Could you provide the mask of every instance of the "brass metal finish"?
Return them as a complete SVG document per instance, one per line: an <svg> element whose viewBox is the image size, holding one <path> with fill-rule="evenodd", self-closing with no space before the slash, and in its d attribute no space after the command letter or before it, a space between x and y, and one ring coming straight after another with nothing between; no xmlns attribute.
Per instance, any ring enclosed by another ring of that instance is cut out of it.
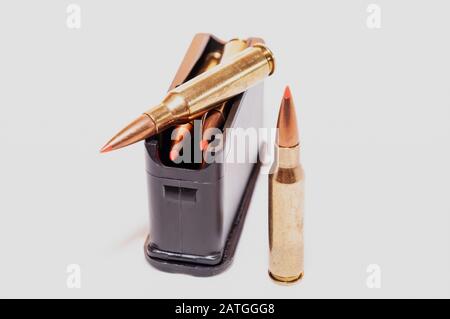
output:
<svg viewBox="0 0 450 319"><path fill-rule="evenodd" d="M209 129L216 128L221 128L225 121L226 117L226 107L229 101L224 101L218 106L207 113L203 121L202 131L204 132ZM238 39L233 39L225 44L222 56L220 63L225 63L231 59L232 57L246 49L248 46L248 42L244 40ZM200 146L201 150L205 150L208 144L208 140L202 139Z"/></svg>
<svg viewBox="0 0 450 319"><path fill-rule="evenodd" d="M184 141L187 136L192 136L193 131L194 127L193 121L179 125L175 128L176 134L175 138L171 142L171 146L170 150L169 157L171 161L175 161L178 157L182 148L184 147L185 143ZM221 52L212 52L207 55L197 74L201 74L215 66L220 63L222 56Z"/></svg>
<svg viewBox="0 0 450 319"><path fill-rule="evenodd" d="M248 48L225 63L217 66L181 85L171 90L161 104L157 105L144 113L154 122L155 130L137 139L124 129L116 138L122 145L129 145L131 140L134 142L147 138L154 134L158 133L172 125L189 121L201 116L206 112L212 109L219 103L241 93L269 76L274 72L275 64L273 56L270 50L265 46L261 44L257 44L253 47ZM129 131L135 129L128 126Z"/></svg>
<svg viewBox="0 0 450 319"><path fill-rule="evenodd" d="M184 82L187 77L192 71L192 69L200 58L204 51L207 45L211 38L214 38L217 42L224 43L210 34L204 33L200 33L196 34L189 47L171 84L169 90L174 88Z"/></svg>
<svg viewBox="0 0 450 319"><path fill-rule="evenodd" d="M231 40L224 45L223 54L220 63L225 63L229 61L237 54L245 50L248 46L248 44L246 40L238 39L237 38Z"/></svg>
<svg viewBox="0 0 450 319"><path fill-rule="evenodd" d="M216 104L236 95L244 91L273 73L274 69L274 62L272 54L265 46L258 44L257 46L249 48L237 55L232 59L211 69L170 91L161 104L149 110L145 113L151 117L155 123L159 132L177 122L195 119L216 106Z"/></svg>
<svg viewBox="0 0 450 319"><path fill-rule="evenodd" d="M210 69L219 64L222 58L222 54L221 53L216 51L217 52L212 52L210 53L206 56L204 64L201 67L197 75L199 75L205 72Z"/></svg>
<svg viewBox="0 0 450 319"><path fill-rule="evenodd" d="M275 281L283 283L294 283L303 277L304 269L303 217L304 207L304 172L300 162L300 146L297 139L288 136L298 136L295 118L295 110L290 92L287 87L280 110L278 124L279 131L275 151L276 158L269 175L269 246L270 250L269 261L269 274Z"/></svg>
<svg viewBox="0 0 450 319"><path fill-rule="evenodd" d="M248 44L249 46L253 46L259 43L259 44L263 44L265 43L263 39L261 38L255 37L251 37L247 39Z"/></svg>

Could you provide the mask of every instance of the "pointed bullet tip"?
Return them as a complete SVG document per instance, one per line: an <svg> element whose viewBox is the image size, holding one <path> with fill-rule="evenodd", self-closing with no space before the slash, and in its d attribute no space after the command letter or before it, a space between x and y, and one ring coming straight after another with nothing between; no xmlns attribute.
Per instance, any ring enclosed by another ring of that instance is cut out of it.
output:
<svg viewBox="0 0 450 319"><path fill-rule="evenodd" d="M171 151L170 152L169 157L172 162L173 162L177 159L178 155L179 155L177 150L173 150Z"/></svg>
<svg viewBox="0 0 450 319"><path fill-rule="evenodd" d="M207 149L208 145L209 144L207 140L204 140L200 141L200 150L203 151Z"/></svg>
<svg viewBox="0 0 450 319"><path fill-rule="evenodd" d="M287 85L284 92L284 99L291 99L292 95L291 96L291 91L289 85Z"/></svg>
<svg viewBox="0 0 450 319"><path fill-rule="evenodd" d="M100 153L106 153L112 151L112 146L110 145L105 145L100 151Z"/></svg>
<svg viewBox="0 0 450 319"><path fill-rule="evenodd" d="M106 145L99 152L104 153L117 150L124 147L135 143L153 135L157 133L156 127L153 121L147 114L141 115L129 124L106 143Z"/></svg>
<svg viewBox="0 0 450 319"><path fill-rule="evenodd" d="M293 147L299 144L299 137L297 125L296 115L294 103L292 98L291 93L289 86L287 86L284 93L281 103L279 111L277 127L278 129L277 144L282 147Z"/></svg>

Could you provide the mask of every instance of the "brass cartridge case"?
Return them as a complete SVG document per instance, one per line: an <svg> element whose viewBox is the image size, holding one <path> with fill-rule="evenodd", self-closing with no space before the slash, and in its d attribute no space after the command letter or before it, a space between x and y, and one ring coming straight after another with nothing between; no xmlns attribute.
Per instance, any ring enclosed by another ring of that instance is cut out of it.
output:
<svg viewBox="0 0 450 319"><path fill-rule="evenodd" d="M184 144L184 140L187 135L192 136L194 128L194 123L191 121L186 123L178 125L177 130L177 134L171 142L171 149L169 157L171 161L175 161L175 160L179 155L180 150L182 149ZM198 74L201 74L212 68L220 63L222 56L220 52L216 51L208 54L206 57L204 62L199 69Z"/></svg>
<svg viewBox="0 0 450 319"><path fill-rule="evenodd" d="M269 247L270 251L269 258L269 273L273 280L284 283L292 283L297 281L303 277L304 269L303 217L304 207L304 172L299 159L299 145L289 148L276 146L276 160L273 165L269 177Z"/></svg>
<svg viewBox="0 0 450 319"><path fill-rule="evenodd" d="M182 122L186 122L199 117L209 110L216 107L218 103L222 102L236 95L241 93L250 87L259 82L274 72L274 59L272 54L268 48L261 44L258 44L253 47L248 48L226 62L215 67L179 86L171 90L161 104L148 110L145 114L149 116L153 122L156 128L157 133L172 125Z"/></svg>
<svg viewBox="0 0 450 319"><path fill-rule="evenodd" d="M211 52L206 56L204 64L203 64L198 72L198 74L201 74L212 68L220 63L222 56L223 55L219 52Z"/></svg>
<svg viewBox="0 0 450 319"><path fill-rule="evenodd" d="M172 82L169 88L169 90L174 88L183 83L192 71L196 63L201 57L211 39L214 38L216 42L223 44L222 41L214 37L210 34L204 33L197 33L194 37L188 49ZM212 53L209 57L214 57L217 53ZM216 56L215 58L220 60L220 56ZM205 59L208 60L208 58Z"/></svg>
<svg viewBox="0 0 450 319"><path fill-rule="evenodd" d="M102 148L100 152L104 153L124 147L150 137L161 132L171 126L188 122L201 116L210 110L216 108L218 104L245 91L272 74L275 68L274 58L270 50L260 42L226 61L177 87L171 89L160 104L146 111L111 138ZM187 71L183 71L177 75L177 79ZM191 59L190 54L187 58Z"/></svg>
<svg viewBox="0 0 450 319"><path fill-rule="evenodd" d="M203 132L209 129L216 128L220 129L225 121L227 113L227 106L229 103L229 101L224 101L218 105L213 109L206 113L203 120L202 128ZM238 39L233 39L225 44L224 49L220 63L224 63L229 60L234 56L246 49L248 46L248 42L244 40ZM202 151L205 150L208 144L208 140L202 139L200 144L200 148Z"/></svg>

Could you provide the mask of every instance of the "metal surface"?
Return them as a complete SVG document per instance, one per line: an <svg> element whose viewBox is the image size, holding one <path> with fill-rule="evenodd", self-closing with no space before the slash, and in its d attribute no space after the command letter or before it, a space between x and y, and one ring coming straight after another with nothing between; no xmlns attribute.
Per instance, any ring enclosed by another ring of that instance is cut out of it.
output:
<svg viewBox="0 0 450 319"><path fill-rule="evenodd" d="M148 185L148 198L150 235L146 245L147 258L155 266L165 271L186 273L198 276L209 276L224 271L231 263L243 224L260 165L257 159L259 147L251 144L248 150L243 143L237 143L235 153L248 152L248 159L245 163L231 162L214 162L200 169L189 169L182 166L168 166L163 163L159 154L167 141L158 135L146 140L146 170ZM246 129L262 127L262 112L253 112L263 106L263 83L259 83L235 99L224 125L225 130L236 128ZM232 139L224 138L224 149L227 143L235 143Z"/></svg>
<svg viewBox="0 0 450 319"><path fill-rule="evenodd" d="M298 140L298 132L294 105L289 88L286 88L279 114L277 144L275 148L276 158L269 175L269 274L275 281L283 283L294 283L303 277L304 269L303 217L304 211L304 172L300 162L300 148Z"/></svg>
<svg viewBox="0 0 450 319"><path fill-rule="evenodd" d="M209 129L217 128L221 128L225 122L226 116L227 105L230 101L224 101L215 108L209 111L206 115L203 121L203 125L202 129L203 133ZM248 42L244 40L238 39L233 39L225 44L222 57L220 63L224 63L230 60L232 57L246 49L248 46ZM208 139L202 138L200 145L200 150L205 150L207 147L209 142Z"/></svg>
<svg viewBox="0 0 450 319"><path fill-rule="evenodd" d="M154 121L159 130L163 129L175 122L199 117L207 111L215 107L217 103L221 102L242 92L254 85L273 73L274 69L274 62L272 54L264 45L258 44L254 47L248 48L230 60L217 66L170 91L168 95L164 100L162 104L146 112Z"/></svg>
<svg viewBox="0 0 450 319"><path fill-rule="evenodd" d="M289 87L286 87L279 113L277 125L278 131L277 142L278 146L287 148L295 146L300 143L298 131L297 126L297 119L294 105L290 89Z"/></svg>
<svg viewBox="0 0 450 319"><path fill-rule="evenodd" d="M181 150L189 143L186 143L187 139L193 138L192 137L192 135L194 130L194 126L193 122L187 122L189 123L181 124L176 127L174 132L175 134L174 138L171 141L171 146L170 150L169 157L171 161L177 161L175 160L179 157Z"/></svg>
<svg viewBox="0 0 450 319"><path fill-rule="evenodd" d="M140 139L147 138L173 125L189 121L202 115L216 106L217 104L243 92L261 81L274 72L275 64L273 56L269 49L265 46L261 44L258 44L245 50L227 62L219 65L181 85L171 90L161 104L152 108L145 113L153 122L155 128L149 135L140 137ZM113 138L116 142L116 145L128 145L140 140L131 135L129 131L134 131L133 127L129 125ZM103 150L111 150L110 144L106 144Z"/></svg>
<svg viewBox="0 0 450 319"><path fill-rule="evenodd" d="M192 69L200 58L208 44L213 35L205 33L200 33L195 35L188 49L172 82L168 90L170 90L183 83L188 76L192 71ZM217 41L219 40L215 38Z"/></svg>
<svg viewBox="0 0 450 319"><path fill-rule="evenodd" d="M154 135L158 131L152 119L146 114L142 114L132 122L123 129L106 143L100 151L100 152L104 153L112 151L129 145L144 139L148 136Z"/></svg>
<svg viewBox="0 0 450 319"><path fill-rule="evenodd" d="M172 139L170 153L169 157L171 161L175 161L178 158L181 151L186 144L185 137L193 137L193 133L194 127L193 121L178 125L175 129L176 136ZM198 75L203 73L220 63L222 56L220 52L215 51L208 54L206 57L197 74Z"/></svg>

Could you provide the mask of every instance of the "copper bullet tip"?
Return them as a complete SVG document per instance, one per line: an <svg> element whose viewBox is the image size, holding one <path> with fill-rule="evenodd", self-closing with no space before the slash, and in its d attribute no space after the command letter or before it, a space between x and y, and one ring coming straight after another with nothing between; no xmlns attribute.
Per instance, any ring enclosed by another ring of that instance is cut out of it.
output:
<svg viewBox="0 0 450 319"><path fill-rule="evenodd" d="M170 150L169 155L170 160L173 162L177 159L181 150L185 145L186 144L185 139L190 139L192 135L194 128L194 126L192 122L187 122L189 123L182 124L177 127L173 133L176 135L172 137L171 146Z"/></svg>
<svg viewBox="0 0 450 319"><path fill-rule="evenodd" d="M292 98L291 91L289 86L290 85L286 86L284 93L284 99L288 99L287 100Z"/></svg>
<svg viewBox="0 0 450 319"><path fill-rule="evenodd" d="M224 107L225 109L225 104L222 104L221 108L223 109L221 110L213 110L208 113L207 116L204 121L202 128L203 134L209 130L212 129L220 130L220 129L223 125L225 121L225 118L223 112ZM206 150L210 142L209 140L208 140L204 137L203 136L200 142L200 148L202 151Z"/></svg>
<svg viewBox="0 0 450 319"><path fill-rule="evenodd" d="M123 129L110 140L106 144L100 151L102 153L113 151L137 142L141 140L151 136L157 133L156 127L152 119L146 114L143 114L137 118Z"/></svg>
<svg viewBox="0 0 450 319"><path fill-rule="evenodd" d="M179 155L178 151L173 149L173 150L170 151L169 157L171 161L175 161L178 157Z"/></svg>
<svg viewBox="0 0 450 319"><path fill-rule="evenodd" d="M101 148L100 153L106 153L112 151L112 147L107 143L106 145Z"/></svg>
<svg viewBox="0 0 450 319"><path fill-rule="evenodd" d="M260 43L246 49L239 54L235 55L226 63L221 66L216 66L198 77L193 78L170 90L161 103L151 108L115 136L107 145L114 150L148 138L177 123L185 122L199 117L212 109L219 103L239 94L268 77L274 72L275 63L273 55L269 49Z"/></svg>
<svg viewBox="0 0 450 319"><path fill-rule="evenodd" d="M296 115L295 108L290 88L286 86L280 108L278 119L277 128L278 128L277 143L278 146L288 148L297 146L299 143L299 138Z"/></svg>
<svg viewBox="0 0 450 319"><path fill-rule="evenodd" d="M201 151L205 151L207 148L209 144L207 140L204 140L200 141L200 149Z"/></svg>

